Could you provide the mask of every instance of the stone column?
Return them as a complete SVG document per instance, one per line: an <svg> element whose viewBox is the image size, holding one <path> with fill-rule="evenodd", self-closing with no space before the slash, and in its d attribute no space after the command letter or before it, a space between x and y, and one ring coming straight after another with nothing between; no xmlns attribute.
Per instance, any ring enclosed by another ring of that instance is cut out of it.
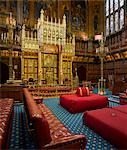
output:
<svg viewBox="0 0 127 150"><path fill-rule="evenodd" d="M39 49L38 54L38 84L41 85L42 75L42 64L41 51Z"/></svg>
<svg viewBox="0 0 127 150"><path fill-rule="evenodd" d="M13 47L12 49L13 41L13 26L9 24L8 27L9 32L8 30L9 35L8 40L9 38L9 42L11 46L9 50L9 82L13 82Z"/></svg>
<svg viewBox="0 0 127 150"><path fill-rule="evenodd" d="M13 79L13 56L11 55L13 55L12 51L14 50L10 49L9 52L9 77L10 83Z"/></svg>
<svg viewBox="0 0 127 150"><path fill-rule="evenodd" d="M71 59L71 64L70 68L71 68L70 80L72 89L73 89L73 76L72 71L72 67L73 55Z"/></svg>
<svg viewBox="0 0 127 150"><path fill-rule="evenodd" d="M22 51L21 60L21 78L23 81L25 77L24 76L24 55Z"/></svg>
<svg viewBox="0 0 127 150"><path fill-rule="evenodd" d="M63 83L63 78L62 65L62 56L63 58L61 50L61 46L59 44L59 84L62 85Z"/></svg>
<svg viewBox="0 0 127 150"><path fill-rule="evenodd" d="M24 55L25 41L25 24L23 24L22 30L21 43L22 52L21 61L21 78L23 81L25 77L24 76Z"/></svg>

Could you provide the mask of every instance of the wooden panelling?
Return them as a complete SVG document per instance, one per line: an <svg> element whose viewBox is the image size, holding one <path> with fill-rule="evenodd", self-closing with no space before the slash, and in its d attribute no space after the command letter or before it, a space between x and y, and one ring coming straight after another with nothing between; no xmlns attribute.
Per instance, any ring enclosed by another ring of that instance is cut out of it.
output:
<svg viewBox="0 0 127 150"><path fill-rule="evenodd" d="M107 63L104 64L104 76L105 76L108 87L109 88L112 90L113 94L119 94L117 93L121 92L127 88L127 68L126 70L127 66L126 68L127 64L127 60L118 60L120 61L115 61ZM112 82L112 84L109 83Z"/></svg>
<svg viewBox="0 0 127 150"><path fill-rule="evenodd" d="M20 85L10 84L12 85L5 84L7 85L2 85L0 89L0 98L12 98L15 100L13 101L18 101L22 102L23 98L22 87Z"/></svg>

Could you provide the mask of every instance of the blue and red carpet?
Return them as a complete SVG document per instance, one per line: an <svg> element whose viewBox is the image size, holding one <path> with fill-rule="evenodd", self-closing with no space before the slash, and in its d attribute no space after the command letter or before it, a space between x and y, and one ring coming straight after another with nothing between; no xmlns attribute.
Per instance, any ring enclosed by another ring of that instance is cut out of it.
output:
<svg viewBox="0 0 127 150"><path fill-rule="evenodd" d="M81 113L75 114L71 114L59 105L59 99L57 98L51 98L49 99L45 99L44 102L50 109L59 120L68 128L71 132L80 134L81 133L85 135L87 139L87 141L86 150L115 150L116 148L97 134L83 124L82 117L83 114ZM9 147L10 150L29 149L36 149L36 147L33 142L29 134L29 132L27 126L26 114L25 113L23 104L15 104L14 109L14 117L13 121L12 132Z"/></svg>

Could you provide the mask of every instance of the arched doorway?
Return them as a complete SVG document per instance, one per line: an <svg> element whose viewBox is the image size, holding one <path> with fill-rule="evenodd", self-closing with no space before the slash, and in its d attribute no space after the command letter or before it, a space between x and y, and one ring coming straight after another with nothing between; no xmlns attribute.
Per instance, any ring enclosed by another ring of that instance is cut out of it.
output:
<svg viewBox="0 0 127 150"><path fill-rule="evenodd" d="M1 84L6 83L7 80L9 80L9 69L7 65L1 62L0 63L0 73L1 71L0 76L0 82Z"/></svg>
<svg viewBox="0 0 127 150"><path fill-rule="evenodd" d="M79 80L79 86L82 86L82 81L85 81L86 79L86 68L83 66L81 66L77 68L77 73Z"/></svg>

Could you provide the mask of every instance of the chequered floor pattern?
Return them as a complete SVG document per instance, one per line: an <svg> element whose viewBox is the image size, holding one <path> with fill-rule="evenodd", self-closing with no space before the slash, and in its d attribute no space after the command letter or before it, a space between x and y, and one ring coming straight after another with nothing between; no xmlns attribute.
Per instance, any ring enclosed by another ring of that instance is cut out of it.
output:
<svg viewBox="0 0 127 150"><path fill-rule="evenodd" d="M116 148L108 142L102 138L90 129L84 125L83 126L82 115L84 114L80 113L76 114L71 114L59 105L59 99L57 98L50 98L48 99L44 99L44 101L43 101L51 110L54 114L70 131L74 133L81 133L86 135L87 141L86 150L116 150ZM26 124L27 124L27 122L23 104L21 102L20 104L16 104L14 107L14 116L12 128L12 132L10 141L9 148L10 150L29 149L36 149L36 147L33 142L29 134L28 128Z"/></svg>
<svg viewBox="0 0 127 150"><path fill-rule="evenodd" d="M29 150L32 149L36 149L29 134L28 128L26 124L27 124L26 115L25 113L23 104L16 104L14 107L14 115L12 127L12 131L10 141L9 148L10 150L29 149Z"/></svg>
<svg viewBox="0 0 127 150"><path fill-rule="evenodd" d="M83 124L82 118L83 114L84 113L72 114L70 113L63 108L59 105L59 99L55 98L57 99L48 99L44 100L44 102L52 111L56 116L70 131L74 133L79 133L77 134L81 133L86 135L87 141L86 150L115 150L116 148L108 142L102 138L90 129L84 125Z"/></svg>

